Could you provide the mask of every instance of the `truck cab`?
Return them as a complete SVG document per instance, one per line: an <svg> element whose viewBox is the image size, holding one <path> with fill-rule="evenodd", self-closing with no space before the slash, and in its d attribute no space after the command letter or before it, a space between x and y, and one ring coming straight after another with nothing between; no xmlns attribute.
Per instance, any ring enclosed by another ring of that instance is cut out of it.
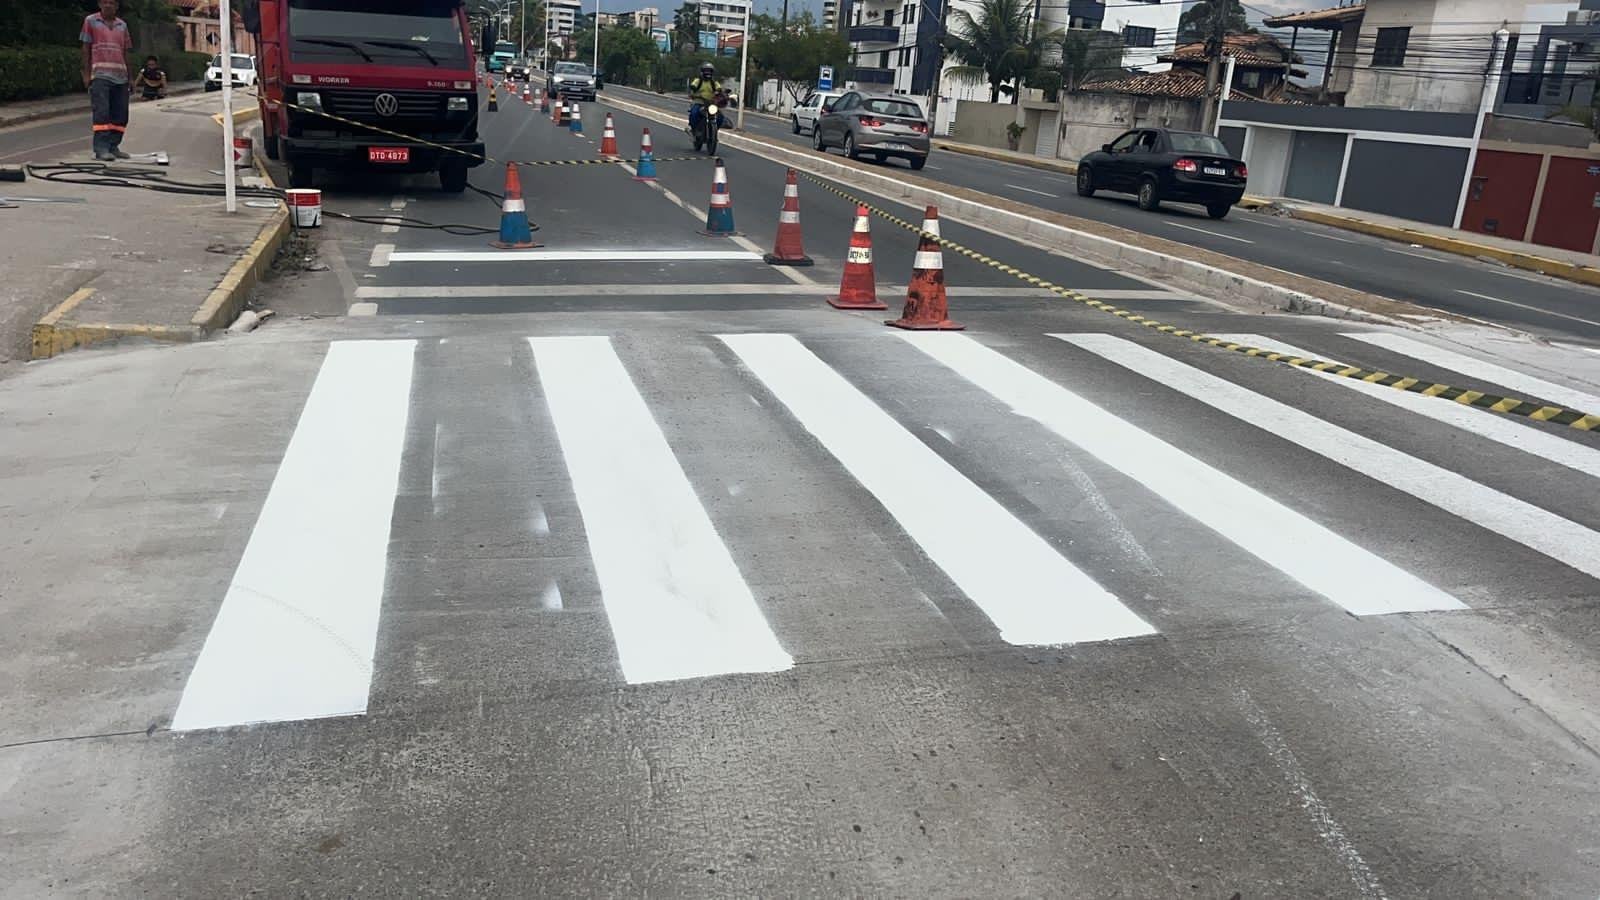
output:
<svg viewBox="0 0 1600 900"><path fill-rule="evenodd" d="M466 187L468 169L483 164L485 150L478 133L478 101L475 56L463 0L259 0L257 12L245 22L257 35L261 46L260 102L266 155L286 162L292 187L310 187L318 169L364 169L412 172L437 171L444 191L458 193Z"/></svg>
<svg viewBox="0 0 1600 900"><path fill-rule="evenodd" d="M495 48L485 65L488 72L504 73L516 58L517 53L515 45L509 42L497 42Z"/></svg>

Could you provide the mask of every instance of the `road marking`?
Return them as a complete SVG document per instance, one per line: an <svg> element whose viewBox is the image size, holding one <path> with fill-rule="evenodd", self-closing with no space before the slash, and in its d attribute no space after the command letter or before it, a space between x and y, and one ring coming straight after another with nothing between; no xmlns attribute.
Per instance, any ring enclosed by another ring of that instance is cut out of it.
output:
<svg viewBox="0 0 1600 900"><path fill-rule="evenodd" d="M391 258L395 250L395 244L376 244L371 253L369 261L369 267L386 267L390 265Z"/></svg>
<svg viewBox="0 0 1600 900"><path fill-rule="evenodd" d="M1022 645L1048 645L1107 640L1152 634L1155 630L852 385L792 336L779 334L720 335L721 339L864 488L871 492L927 554L995 624L1006 642Z"/></svg>
<svg viewBox="0 0 1600 900"><path fill-rule="evenodd" d="M1255 241L1183 224L1171 221L1163 220L1165 224L1174 227L1181 228L1247 244L1253 244Z"/></svg>
<svg viewBox="0 0 1600 900"><path fill-rule="evenodd" d="M1600 397L1582 390L1557 384L1482 360L1399 335L1382 332L1348 333L1344 336L1415 358L1494 384L1499 385L1546 400L1589 412L1600 413Z"/></svg>
<svg viewBox="0 0 1600 900"><path fill-rule="evenodd" d="M1391 247L1384 247L1383 249L1388 252L1405 255L1438 263L1447 263L1452 261L1438 257L1429 255Z"/></svg>
<svg viewBox="0 0 1600 900"><path fill-rule="evenodd" d="M645 402L606 337L528 338L577 498L623 674L631 684L738 673L780 671L792 667L792 659L779 644Z"/></svg>
<svg viewBox="0 0 1600 900"><path fill-rule="evenodd" d="M1060 199L1059 195L1053 194L1009 183L1004 185L1009 188L1030 193L1057 199Z"/></svg>
<svg viewBox="0 0 1600 900"><path fill-rule="evenodd" d="M387 234L394 234L399 232L400 227L398 218L392 217L386 219L387 223L381 228L381 232ZM403 211L407 203L407 198L402 195L394 197L391 203L390 209L394 211Z"/></svg>
<svg viewBox="0 0 1600 900"><path fill-rule="evenodd" d="M1557 312L1530 305L1507 300L1471 291L1457 289L1457 292L1485 300L1540 313L1540 314L1595 326L1600 326L1600 321L1586 319Z"/></svg>
<svg viewBox="0 0 1600 900"><path fill-rule="evenodd" d="M13 159L27 156L47 149L81 143L82 137L73 137L73 138L65 140L37 146L27 149L11 153L0 157L0 161Z"/></svg>
<svg viewBox="0 0 1600 900"><path fill-rule="evenodd" d="M1324 457L1590 575L1600 577L1600 534L1555 514L1471 480L1459 474L1414 457L1124 339L1108 335L1060 335L1062 339L1278 437Z"/></svg>
<svg viewBox="0 0 1600 900"><path fill-rule="evenodd" d="M942 167L935 166L930 164L925 164L924 168L929 170L938 171L942 171Z"/></svg>
<svg viewBox="0 0 1600 900"><path fill-rule="evenodd" d="M1258 558L1355 615L1465 608L1460 601L1243 483L1142 430L998 352L967 336L923 333L899 336L1012 408L1017 414L1032 418L1140 484L1177 509Z"/></svg>
<svg viewBox="0 0 1600 900"><path fill-rule="evenodd" d="M492 298L638 295L661 296L757 296L761 295L822 296L827 292L810 285L759 283L737 284L634 284L445 285L366 286L355 289L355 298L365 300L390 299L437 299ZM947 296L962 298L1050 299L1056 296L1047 290L1028 287L978 287L965 286L947 288ZM1119 299L1169 300L1188 300L1185 296L1151 290L1119 292L1127 295ZM880 285L883 295L906 293L906 285ZM1118 292L1098 292L1096 296Z"/></svg>
<svg viewBox="0 0 1600 900"><path fill-rule="evenodd" d="M171 727L177 731L360 714L367 711L374 650L384 588L389 535L408 418L415 340L343 341L331 343L214 623L185 688Z"/></svg>
<svg viewBox="0 0 1600 900"><path fill-rule="evenodd" d="M1593 477L1600 478L1600 451L1563 438L1547 430L1530 426L1488 411L1451 403L1442 403L1433 398L1315 370L1295 367L1300 371L1370 396L1418 415L1456 427L1502 444L1566 466ZM1212 337L1311 359L1334 360L1270 337L1254 334L1211 334Z"/></svg>
<svg viewBox="0 0 1600 900"><path fill-rule="evenodd" d="M393 251L388 254L388 261L396 263L429 262L603 262L694 261L761 261L761 254L757 252L721 250L568 250L545 249L539 250L475 251Z"/></svg>

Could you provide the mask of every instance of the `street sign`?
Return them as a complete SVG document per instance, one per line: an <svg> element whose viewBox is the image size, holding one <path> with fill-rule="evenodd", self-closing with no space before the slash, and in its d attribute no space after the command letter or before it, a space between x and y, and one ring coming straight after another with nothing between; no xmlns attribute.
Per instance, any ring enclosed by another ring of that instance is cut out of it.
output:
<svg viewBox="0 0 1600 900"><path fill-rule="evenodd" d="M827 91L833 89L834 73L833 67L829 66L820 66L816 89L820 91Z"/></svg>
<svg viewBox="0 0 1600 900"><path fill-rule="evenodd" d="M714 53L718 51L719 47L719 36L717 31L700 31L698 34L698 43L700 48Z"/></svg>

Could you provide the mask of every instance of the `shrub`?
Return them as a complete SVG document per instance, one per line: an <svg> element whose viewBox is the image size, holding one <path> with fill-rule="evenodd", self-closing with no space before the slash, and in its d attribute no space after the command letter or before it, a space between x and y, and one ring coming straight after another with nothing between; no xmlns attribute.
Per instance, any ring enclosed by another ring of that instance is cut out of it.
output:
<svg viewBox="0 0 1600 900"><path fill-rule="evenodd" d="M71 93L83 90L81 75L81 49L77 46L35 46L31 47L0 47L0 102L35 99Z"/></svg>

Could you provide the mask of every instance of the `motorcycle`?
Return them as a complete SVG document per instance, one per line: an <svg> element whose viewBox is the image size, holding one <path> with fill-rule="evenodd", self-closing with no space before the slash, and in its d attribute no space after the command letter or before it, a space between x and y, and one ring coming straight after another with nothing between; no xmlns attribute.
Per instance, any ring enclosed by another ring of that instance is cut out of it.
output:
<svg viewBox="0 0 1600 900"><path fill-rule="evenodd" d="M703 108L699 128L694 135L694 149L697 153L704 148L706 153L713 156L717 153L718 139L722 117L721 111L727 104L728 96L725 91L717 91L714 95L712 102Z"/></svg>

